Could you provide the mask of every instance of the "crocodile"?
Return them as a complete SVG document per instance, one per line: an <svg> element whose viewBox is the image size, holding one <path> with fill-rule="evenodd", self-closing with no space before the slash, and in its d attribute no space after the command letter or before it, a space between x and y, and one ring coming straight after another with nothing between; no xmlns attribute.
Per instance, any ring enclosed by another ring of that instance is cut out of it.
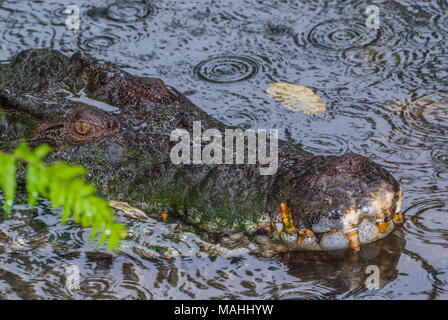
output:
<svg viewBox="0 0 448 320"><path fill-rule="evenodd" d="M198 233L205 234L218 241L228 235L243 234L249 237L260 233L292 250L336 250L348 248L359 251L362 245L386 237L403 219L401 211L403 193L400 185L385 168L366 157L357 154L331 155L311 155L291 141L277 140L278 168L271 174L261 174L260 164L247 161L243 163L175 163L170 155L180 139L173 139L173 132L194 132L196 123L200 123L200 134L207 129L238 132L239 128L228 126L208 115L177 90L156 78L134 76L107 62L101 62L86 53L75 53L70 57L52 49L30 49L21 52L7 64L0 64L0 106L3 110L0 128L0 150L11 150L21 140L33 145L46 143L55 148L46 161L62 160L86 167L89 181L97 186L101 196L120 201L126 201L148 213L174 216L193 227ZM248 158L248 137L244 142L242 155ZM204 151L207 146L200 146L199 152ZM266 141L272 142L276 138L271 136ZM254 135L260 139L260 131Z"/></svg>

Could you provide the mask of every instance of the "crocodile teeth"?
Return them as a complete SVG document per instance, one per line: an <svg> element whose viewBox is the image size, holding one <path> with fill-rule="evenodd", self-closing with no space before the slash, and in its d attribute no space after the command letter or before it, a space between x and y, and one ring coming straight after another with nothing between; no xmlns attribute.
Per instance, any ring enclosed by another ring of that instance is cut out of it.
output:
<svg viewBox="0 0 448 320"><path fill-rule="evenodd" d="M310 230L305 228L306 229L301 230L297 232L298 240L298 241L296 242L301 243L305 240L306 237L312 237L314 236L314 232Z"/></svg>
<svg viewBox="0 0 448 320"><path fill-rule="evenodd" d="M168 212L167 214L166 210L162 210L161 214L161 218L163 222L167 222L168 220Z"/></svg>
<svg viewBox="0 0 448 320"><path fill-rule="evenodd" d="M304 232L307 237L311 237L314 236L314 232L312 230L308 229L304 229Z"/></svg>
<svg viewBox="0 0 448 320"><path fill-rule="evenodd" d="M352 229L346 232L346 234L349 240L351 248L355 251L360 251L361 247L360 241L359 238L358 229L356 228L354 229Z"/></svg>
<svg viewBox="0 0 448 320"><path fill-rule="evenodd" d="M387 229L388 231L390 225L390 221L386 222L382 220L377 220L379 221L375 221L377 222L377 226L380 232L383 233L387 232Z"/></svg>
<svg viewBox="0 0 448 320"><path fill-rule="evenodd" d="M292 214L289 208L285 203L281 203L280 206L281 213L284 227L285 231L289 234L297 232L293 224Z"/></svg>
<svg viewBox="0 0 448 320"><path fill-rule="evenodd" d="M281 234L283 230L283 224L281 223L275 223L275 228L278 234Z"/></svg>
<svg viewBox="0 0 448 320"><path fill-rule="evenodd" d="M299 244L303 242L305 239L304 235L302 233L298 232L297 235L297 241Z"/></svg>
<svg viewBox="0 0 448 320"><path fill-rule="evenodd" d="M404 219L403 215L401 211L397 212L399 213L396 213L392 219L392 220L395 224L400 225L404 223Z"/></svg>

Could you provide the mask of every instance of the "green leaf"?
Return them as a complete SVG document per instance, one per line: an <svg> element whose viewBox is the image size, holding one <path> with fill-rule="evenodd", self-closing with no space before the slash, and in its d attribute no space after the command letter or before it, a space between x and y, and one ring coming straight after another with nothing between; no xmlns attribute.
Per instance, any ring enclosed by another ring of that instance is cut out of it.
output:
<svg viewBox="0 0 448 320"><path fill-rule="evenodd" d="M31 150L26 143L23 143L19 145L14 152L14 155L20 159L24 160L27 159L31 162L30 160L35 158Z"/></svg>
<svg viewBox="0 0 448 320"><path fill-rule="evenodd" d="M27 171L26 178L26 187L28 194L28 202L32 207L36 204L39 193L38 187L40 182L41 182L39 178L39 172L35 167L31 166L29 166Z"/></svg>
<svg viewBox="0 0 448 320"><path fill-rule="evenodd" d="M52 148L49 146L45 144L41 144L43 145L39 145L35 150L34 148L34 153L36 157L40 160L42 160L48 153L52 151Z"/></svg>
<svg viewBox="0 0 448 320"><path fill-rule="evenodd" d="M58 161L51 165L52 175L56 178L69 180L75 177L85 175L86 173L85 169L83 167L79 166L72 166L64 162L60 161Z"/></svg>
<svg viewBox="0 0 448 320"><path fill-rule="evenodd" d="M66 202L64 204L64 209L61 218L63 224L66 224L70 215L75 197L73 190L68 190L68 194Z"/></svg>
<svg viewBox="0 0 448 320"><path fill-rule="evenodd" d="M26 187L28 194L28 201L30 205L35 205L39 196L50 200L53 208L63 207L61 219L63 224L67 223L71 213L75 222L80 223L82 227L92 227L91 240L96 237L100 229L102 230L98 245L108 241L107 246L110 250L118 250L120 246L120 241L127 236L127 227L114 222L114 213L106 200L99 198L95 196L95 186L85 182L86 171L82 166L72 165L62 161L58 161L50 165L44 164L43 159L52 149L46 145L41 145L33 150L23 143L11 154L0 153L0 186L4 194L4 210L6 215L10 210L16 193L16 162L27 164L26 181Z"/></svg>
<svg viewBox="0 0 448 320"><path fill-rule="evenodd" d="M16 177L15 179L16 171L16 161L14 157L8 154L0 153L0 165L3 169L0 175L0 186L4 193L4 211L6 216L10 211L15 197L16 187Z"/></svg>

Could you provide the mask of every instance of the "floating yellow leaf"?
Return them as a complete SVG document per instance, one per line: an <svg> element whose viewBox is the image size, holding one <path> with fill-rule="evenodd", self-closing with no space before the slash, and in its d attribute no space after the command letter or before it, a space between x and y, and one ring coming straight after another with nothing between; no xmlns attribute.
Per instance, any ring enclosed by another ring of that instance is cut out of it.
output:
<svg viewBox="0 0 448 320"><path fill-rule="evenodd" d="M266 94L270 97L281 102L285 106L290 109L294 111L301 111L307 114L311 114L324 112L326 109L325 105L321 98L317 95L309 88L305 86L295 84L287 83L269 83L270 87L266 90Z"/></svg>
<svg viewBox="0 0 448 320"><path fill-rule="evenodd" d="M141 210L133 207L128 204L129 203L110 200L109 201L109 206L114 208L123 212L128 216L133 218L140 219L144 220L147 219L147 215Z"/></svg>

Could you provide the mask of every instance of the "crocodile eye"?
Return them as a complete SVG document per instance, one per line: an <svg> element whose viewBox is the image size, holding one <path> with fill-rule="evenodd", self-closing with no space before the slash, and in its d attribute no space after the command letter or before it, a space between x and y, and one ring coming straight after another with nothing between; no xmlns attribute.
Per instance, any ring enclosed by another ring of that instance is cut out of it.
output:
<svg viewBox="0 0 448 320"><path fill-rule="evenodd" d="M74 128L77 133L81 135L86 135L91 132L92 128L92 125L86 122L79 121L75 121L77 122L74 122Z"/></svg>

